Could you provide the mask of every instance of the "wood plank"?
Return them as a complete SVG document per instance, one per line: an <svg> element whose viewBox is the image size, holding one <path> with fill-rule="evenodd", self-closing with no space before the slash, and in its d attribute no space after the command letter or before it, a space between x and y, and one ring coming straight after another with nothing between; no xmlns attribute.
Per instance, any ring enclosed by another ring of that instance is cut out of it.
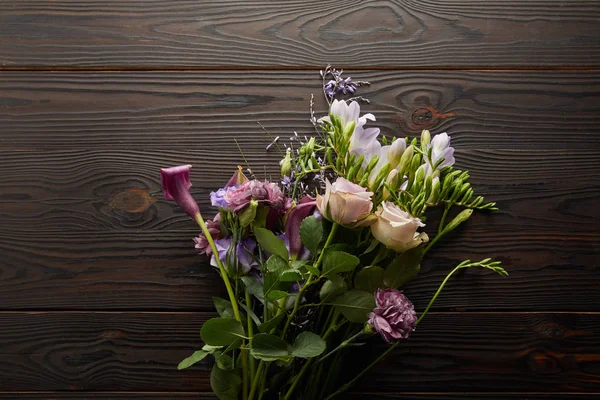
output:
<svg viewBox="0 0 600 400"><path fill-rule="evenodd" d="M0 309L73 309L212 310L211 295L223 295L223 286L206 260L196 255L191 238L198 233L192 222L173 203L161 200L158 169L162 166L190 162L196 165L192 172L193 192L208 216L215 212L207 205L208 193L227 180L238 156L204 150L172 151L61 150L48 153L23 151L4 151L0 160L0 167L4 172L0 178L0 248L4 256L0 260ZM467 258L495 257L503 261L511 276L508 281L482 271L469 271L451 283L437 305L441 309L598 310L600 273L597 257L599 239L596 221L600 218L597 202L600 184L596 172L600 167L596 150L534 150L463 150L456 153L460 166L471 170L473 185L490 199L498 201L501 211L494 213L476 213L468 224L424 263L421 275L409 285L408 292L419 309L424 308L451 266ZM265 158L254 154L248 156L251 163ZM271 165L278 166L275 157Z"/></svg>
<svg viewBox="0 0 600 400"><path fill-rule="evenodd" d="M44 391L40 392L0 392L0 400L13 400L16 398L24 400L59 400L64 399L87 400L93 399L96 400L188 400L217 400L217 397L211 393L187 392L186 393L156 392L85 392L81 391L73 392L67 392Z"/></svg>
<svg viewBox="0 0 600 400"><path fill-rule="evenodd" d="M262 123L273 135L289 136L295 131L302 135L312 133L313 129L307 117L311 93L316 94L316 114L323 115L326 108L320 94L320 78L315 71L126 72L75 73L71 72L3 72L0 81L0 149L103 148L168 149L212 149L226 154L238 152L232 138L237 139L248 153L262 153L268 139L256 122ZM426 128L436 132L449 131L457 147L517 149L563 148L598 149L600 133L600 81L596 72L572 71L349 71L350 75L373 83L360 93L372 100L371 105L363 106L364 112L374 112L378 118L377 124L386 135L416 135Z"/></svg>
<svg viewBox="0 0 600 400"><path fill-rule="evenodd" d="M192 2L184 0L161 0L143 3L132 0L77 1L61 0L49 4L40 0L0 3L0 65L9 66L216 66L278 66L319 65L330 62L348 66L366 65L389 66L491 65L500 66L529 65L599 65L600 9L596 0L549 0L542 2L531 0L476 0L465 3L458 0L398 1L291 1L275 3L262 0L244 1Z"/></svg>
<svg viewBox="0 0 600 400"><path fill-rule="evenodd" d="M597 389L600 376L600 350L596 339L600 331L600 315L596 313L443 313L429 316L411 338L362 381L359 390L366 392L415 392L419 391L461 393L465 391L508 392L589 392ZM1 313L0 350L0 386L1 390L64 390L141 391L150 389L161 392L209 391L206 362L188 371L177 371L175 367L179 359L200 345L198 330L202 322L213 314L193 313L83 313L75 312L39 313Z"/></svg>

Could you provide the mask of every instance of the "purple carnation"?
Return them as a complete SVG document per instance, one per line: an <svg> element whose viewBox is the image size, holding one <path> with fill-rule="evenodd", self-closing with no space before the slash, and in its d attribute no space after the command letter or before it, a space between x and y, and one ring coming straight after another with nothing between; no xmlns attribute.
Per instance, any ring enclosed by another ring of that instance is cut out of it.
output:
<svg viewBox="0 0 600 400"><path fill-rule="evenodd" d="M212 220L207 220L206 223L209 232L214 241L221 238L221 233L220 220L221 216L219 212ZM194 237L195 247L199 252L201 254L205 254L209 255L212 254L212 250L206 237L203 233L200 233L199 237L195 238Z"/></svg>
<svg viewBox="0 0 600 400"><path fill-rule="evenodd" d="M369 322L383 338L386 342L391 343L399 339L406 339L415 330L417 319L413 304L402 292L395 289L378 289L374 295L376 304L376 308L369 315Z"/></svg>
<svg viewBox="0 0 600 400"><path fill-rule="evenodd" d="M277 184L266 181L253 180L245 182L238 187L232 190L228 190L224 195L224 199L227 203L228 208L238 212L248 206L251 200L255 200L274 209L280 209L284 207L285 203L285 197Z"/></svg>

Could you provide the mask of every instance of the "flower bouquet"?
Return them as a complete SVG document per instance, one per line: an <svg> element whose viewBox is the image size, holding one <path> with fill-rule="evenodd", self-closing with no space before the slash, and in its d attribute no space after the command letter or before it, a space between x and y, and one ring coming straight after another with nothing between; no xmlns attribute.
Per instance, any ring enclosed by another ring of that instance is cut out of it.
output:
<svg viewBox="0 0 600 400"><path fill-rule="evenodd" d="M220 210L213 219L205 221L190 192L189 165L162 169L162 186L166 200L174 200L200 226L201 235L194 239L199 252L208 256L224 283L229 298L214 298L219 317L205 321L199 333L205 345L180 363L179 368L187 368L209 356L214 360L210 381L215 393L220 400L297 399L334 399L346 390L373 365L413 333L451 276L460 269L482 267L506 275L499 262L487 259L476 262L464 260L448 274L426 308L418 315L412 303L400 289L418 274L421 262L440 240L469 218L474 210L495 210L495 205L476 195L468 182L469 173L454 168L454 151L446 132L431 137L429 130L423 131L419 139L382 137L378 128L366 126L376 120L373 114L360 115L360 102L369 102L361 97L352 97L360 86L369 84L342 77L342 72L328 66L321 74L324 96L329 106L328 115L316 119L311 98L310 119L315 128L314 136L301 138L296 134L283 144L276 137L267 148L280 148L282 182L255 179L248 167L249 180L240 166L226 185L211 194L211 203ZM354 372L351 379L343 372L344 358L350 356L353 347L373 343L382 339L390 346L367 367ZM437 229L425 233L426 222Z"/></svg>

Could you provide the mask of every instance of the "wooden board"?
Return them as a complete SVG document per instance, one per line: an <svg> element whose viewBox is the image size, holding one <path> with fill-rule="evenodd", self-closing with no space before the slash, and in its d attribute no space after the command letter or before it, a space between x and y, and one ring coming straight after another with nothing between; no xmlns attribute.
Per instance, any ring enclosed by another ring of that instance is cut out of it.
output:
<svg viewBox="0 0 600 400"><path fill-rule="evenodd" d="M233 0L213 2L166 0L148 2L103 0L99 1L76 1L60 0L49 4L43 0L0 2L0 65L10 66L256 66L260 67L322 65L328 62L348 66L514 66L599 65L600 13L595 0L547 0L543 2L532 0L480 0L465 2L458 0L386 1L289 1L281 2Z"/></svg>
<svg viewBox="0 0 600 400"><path fill-rule="evenodd" d="M250 156L262 156L269 139L259 125L259 121L273 136L290 137L295 130L301 135L314 133L308 114L311 93L315 95L317 116L324 115L326 108L320 92L320 78L316 69L308 71L134 72L3 72L0 76L0 149L53 149L58 148L83 149L154 149L179 151L192 149L213 150L220 156L238 153L234 137ZM371 81L371 86L359 92L371 100L371 105L363 106L364 112L374 112L378 119L376 123L386 135L418 135L424 128L436 133L447 131L458 148L533 149L600 149L600 115L597 111L600 100L600 84L597 71L347 71L356 79Z"/></svg>
<svg viewBox="0 0 600 400"><path fill-rule="evenodd" d="M361 390L368 392L460 392L467 391L532 392L588 392L596 388L600 373L600 350L596 338L600 333L600 313L435 313L425 319L417 333L361 382ZM145 391L150 381L154 392L209 391L207 370L208 362L203 361L199 367L182 371L176 371L177 362L201 345L198 333L201 323L214 315L205 313L73 312L2 312L0 322L4 329L0 330L0 389L4 391L59 390Z"/></svg>

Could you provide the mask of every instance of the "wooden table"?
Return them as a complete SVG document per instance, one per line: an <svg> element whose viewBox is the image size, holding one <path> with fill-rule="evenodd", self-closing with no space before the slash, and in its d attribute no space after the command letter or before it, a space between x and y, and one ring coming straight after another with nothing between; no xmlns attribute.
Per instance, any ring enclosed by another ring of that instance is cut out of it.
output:
<svg viewBox="0 0 600 400"><path fill-rule="evenodd" d="M278 154L263 150L269 141L257 122L277 136L310 133L307 111L311 93L320 94L318 70L328 62L373 85L363 89L385 134L416 135L423 129L452 134L459 166L471 170L473 185L502 209L494 214L479 213L423 266L422 273L406 290L421 311L451 266L465 258L498 257L511 275L505 280L484 271L471 270L451 282L430 316L407 343L364 379L351 398L420 400L529 399L537 400L600 399L600 210L600 3L596 0L362 0L322 1L54 0L4 0L0 8L0 399L186 399L211 398L206 365L179 372L176 363L200 345L199 326L213 315L211 296L224 292L217 276L193 248L194 225L173 203L162 200L158 168L191 162L194 194L206 211L209 191L221 186L241 160L234 137L246 151L246 158L260 173L277 174Z"/></svg>

